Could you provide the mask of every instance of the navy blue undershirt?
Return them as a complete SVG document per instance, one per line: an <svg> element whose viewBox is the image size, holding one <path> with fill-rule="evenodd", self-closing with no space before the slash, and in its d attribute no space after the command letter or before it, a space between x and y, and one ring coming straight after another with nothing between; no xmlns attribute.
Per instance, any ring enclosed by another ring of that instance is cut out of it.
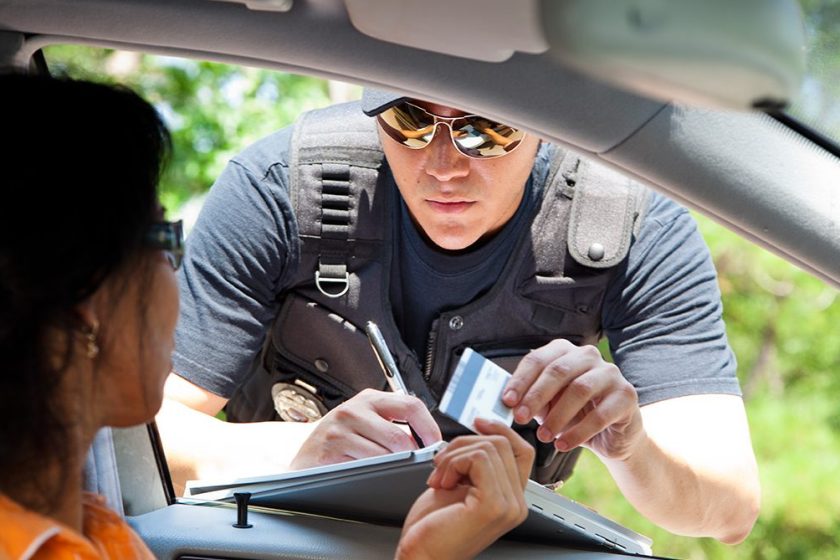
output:
<svg viewBox="0 0 840 560"><path fill-rule="evenodd" d="M396 323L406 343L421 359L424 354L433 321L442 312L462 306L486 293L497 281L508 258L513 252L521 231L527 224L526 216L530 214L538 198L532 191L532 180L528 179L524 194L515 214L500 230L487 239L483 239L474 246L460 251L447 251L434 245L419 232L403 199L399 196L400 210L396 226L397 241L393 258L397 266L392 266L390 297ZM514 186L507 187L500 184L499 188L518 188Z"/></svg>

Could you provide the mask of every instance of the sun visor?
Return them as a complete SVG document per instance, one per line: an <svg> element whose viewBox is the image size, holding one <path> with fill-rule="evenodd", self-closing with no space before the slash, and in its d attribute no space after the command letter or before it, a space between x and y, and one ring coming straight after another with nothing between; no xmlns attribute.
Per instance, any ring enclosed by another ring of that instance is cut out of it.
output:
<svg viewBox="0 0 840 560"><path fill-rule="evenodd" d="M805 32L802 14L796 0L544 0L541 4L543 25L552 56L588 75L618 86L661 100L724 108L777 108L786 106L799 91L805 71Z"/></svg>
<svg viewBox="0 0 840 560"><path fill-rule="evenodd" d="M510 58L515 52L542 53L548 49L541 22L539 0L459 0L444 2L425 0L345 0L350 19L355 28L368 36L394 44L488 62L501 62Z"/></svg>

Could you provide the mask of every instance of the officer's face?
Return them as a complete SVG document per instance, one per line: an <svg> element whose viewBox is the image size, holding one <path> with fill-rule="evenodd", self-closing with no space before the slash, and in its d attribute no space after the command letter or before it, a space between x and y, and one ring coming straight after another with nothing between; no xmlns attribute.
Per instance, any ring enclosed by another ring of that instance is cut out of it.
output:
<svg viewBox="0 0 840 560"><path fill-rule="evenodd" d="M444 249L451 250L465 249L484 237L494 234L514 215L523 196L525 185L533 165L539 140L531 135L526 136L519 147L507 155L489 159L474 159L461 154L453 145L446 127L440 125L430 145L422 149L411 149L400 144L383 132L380 125L380 140L397 184L414 222L432 242ZM412 102L437 115L448 117L461 116L463 112L447 107L419 101Z"/></svg>

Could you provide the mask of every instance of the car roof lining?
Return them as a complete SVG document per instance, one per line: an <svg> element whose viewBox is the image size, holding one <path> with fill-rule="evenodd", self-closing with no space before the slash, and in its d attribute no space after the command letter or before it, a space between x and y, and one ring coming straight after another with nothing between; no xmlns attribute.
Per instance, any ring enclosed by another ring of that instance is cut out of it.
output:
<svg viewBox="0 0 840 560"><path fill-rule="evenodd" d="M124 2L119 15L102 0L44 0L32 6L18 0L0 4L0 27L33 34L19 47L18 62L23 65L35 50L53 42L91 44L270 68L414 92L419 96L457 106L517 125L601 161L650 185L833 284L840 287L840 234L838 230L840 162L826 153L816 158L813 145L780 126L771 126L765 116L675 107L620 91L565 68L548 54L532 55L517 54L502 63L478 62L382 43L358 33L349 22L340 0L301 1L290 13L252 12L236 4L203 0L183 0L171 3L154 0ZM811 186L823 204L816 208L805 189L790 189L796 184Z"/></svg>
<svg viewBox="0 0 840 560"><path fill-rule="evenodd" d="M101 44L111 42L180 55L205 57L207 53L220 53L230 60L279 68L305 69L304 73L332 77L381 87L391 84L430 101L443 101L496 118L495 107L507 108L511 99L517 99L517 122L526 128L540 129L548 114L561 135L561 140L591 152L601 152L621 142L664 104L604 85L567 68L548 53L538 55L517 53L500 63L481 62L380 42L354 29L341 0L300 1L289 13L254 12L238 4L208 0L123 0L119 11L111 9L107 0L43 1L30 5L19 0L0 5L0 27L18 29L27 33L70 37ZM470 76L465 89L464 76Z"/></svg>

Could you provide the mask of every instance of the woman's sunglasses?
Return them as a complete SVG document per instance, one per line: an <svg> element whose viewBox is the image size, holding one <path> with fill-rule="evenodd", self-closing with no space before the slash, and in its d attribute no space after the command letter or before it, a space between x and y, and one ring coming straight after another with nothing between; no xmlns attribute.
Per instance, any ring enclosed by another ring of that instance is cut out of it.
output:
<svg viewBox="0 0 840 560"><path fill-rule="evenodd" d="M176 270L180 267L184 253L183 230L182 220L175 222L156 222L152 224L146 235L145 242L148 247L154 249L162 250L172 266Z"/></svg>
<svg viewBox="0 0 840 560"><path fill-rule="evenodd" d="M477 115L466 115L458 117L443 117L432 114L420 107L407 102L403 102L387 109L377 116L379 123L387 134L402 145L411 149L421 149L427 147L432 141L440 124L448 127L451 139L457 150L466 156L478 159L494 158L507 155L517 147L525 136L525 132Z"/></svg>

